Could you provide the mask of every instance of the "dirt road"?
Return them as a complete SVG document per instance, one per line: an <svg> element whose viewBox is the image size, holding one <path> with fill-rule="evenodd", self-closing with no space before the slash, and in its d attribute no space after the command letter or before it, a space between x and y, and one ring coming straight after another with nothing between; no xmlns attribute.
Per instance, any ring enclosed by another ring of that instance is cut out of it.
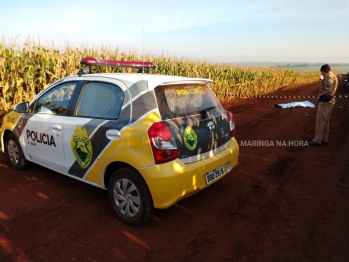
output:
<svg viewBox="0 0 349 262"><path fill-rule="evenodd" d="M0 153L0 261L287 261L349 261L349 99L338 99L332 112L329 145L318 147L302 146L305 141L313 138L316 109L299 107L286 109L274 108L273 104L300 101L305 99L237 99L223 105L234 113L237 128L236 135L240 145L240 165L211 187L165 210L158 210L151 222L136 228L128 226L116 219L109 204L107 192L38 166L19 172L9 168L4 154ZM317 95L318 84L290 86L276 93L284 95ZM349 94L345 86L340 86L337 94Z"/></svg>

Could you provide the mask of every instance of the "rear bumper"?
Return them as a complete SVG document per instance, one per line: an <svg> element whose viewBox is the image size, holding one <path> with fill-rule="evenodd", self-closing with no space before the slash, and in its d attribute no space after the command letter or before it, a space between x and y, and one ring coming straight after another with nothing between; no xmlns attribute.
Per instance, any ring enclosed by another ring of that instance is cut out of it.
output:
<svg viewBox="0 0 349 262"><path fill-rule="evenodd" d="M214 156L195 162L189 164L185 164L179 159L168 163L140 169L138 169L146 181L153 199L155 209L156 208L166 208L172 205L178 201L211 185L222 178L224 178L231 169L238 165L239 147L235 138L232 138L228 147ZM221 176L216 180L208 185L206 183L205 174L210 171L211 171L221 166L224 166L225 175Z"/></svg>

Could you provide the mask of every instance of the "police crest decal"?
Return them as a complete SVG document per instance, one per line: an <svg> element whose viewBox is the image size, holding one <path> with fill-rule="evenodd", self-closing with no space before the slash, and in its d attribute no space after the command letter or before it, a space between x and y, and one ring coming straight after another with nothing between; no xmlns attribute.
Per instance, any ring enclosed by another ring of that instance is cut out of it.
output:
<svg viewBox="0 0 349 262"><path fill-rule="evenodd" d="M84 169L90 165L92 158L93 153L92 150L92 145L85 127L83 126L77 126L72 137L71 142L71 148L76 159L81 167Z"/></svg>
<svg viewBox="0 0 349 262"><path fill-rule="evenodd" d="M184 143L188 149L193 150L195 149L198 141L197 135L194 130L193 130L191 126L187 126L185 129L183 137Z"/></svg>

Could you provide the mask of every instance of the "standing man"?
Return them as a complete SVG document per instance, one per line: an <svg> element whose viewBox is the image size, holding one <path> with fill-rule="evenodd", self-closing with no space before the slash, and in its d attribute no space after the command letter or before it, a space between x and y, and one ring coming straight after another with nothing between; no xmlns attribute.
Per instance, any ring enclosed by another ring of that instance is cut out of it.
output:
<svg viewBox="0 0 349 262"><path fill-rule="evenodd" d="M315 129L316 129L315 136L313 140L308 142L308 146L321 146L321 144L327 145L329 136L329 121L331 113L335 103L335 98L333 97L336 91L338 85L338 81L336 76L332 73L331 68L327 63L321 67L320 71L321 71L320 79L323 77L320 88L319 94L317 98L318 102L318 109L317 113Z"/></svg>

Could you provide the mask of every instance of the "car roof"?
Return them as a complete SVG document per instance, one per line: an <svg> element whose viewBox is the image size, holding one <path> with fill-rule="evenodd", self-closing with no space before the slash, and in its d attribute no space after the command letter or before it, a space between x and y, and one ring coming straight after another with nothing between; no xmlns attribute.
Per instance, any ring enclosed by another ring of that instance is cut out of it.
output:
<svg viewBox="0 0 349 262"><path fill-rule="evenodd" d="M124 82L126 86L130 86L137 82L142 81L148 81L148 88L151 90L155 88L156 86L161 85L175 84L184 83L201 83L208 84L212 82L212 80L207 78L194 78L178 76L165 75L155 74L131 73L98 73L96 74L88 74L80 76L85 80L94 79L98 79L100 80L104 78L107 79L109 78L118 80ZM76 80L77 75L69 77L66 77L64 81L68 81L70 78L74 78Z"/></svg>

